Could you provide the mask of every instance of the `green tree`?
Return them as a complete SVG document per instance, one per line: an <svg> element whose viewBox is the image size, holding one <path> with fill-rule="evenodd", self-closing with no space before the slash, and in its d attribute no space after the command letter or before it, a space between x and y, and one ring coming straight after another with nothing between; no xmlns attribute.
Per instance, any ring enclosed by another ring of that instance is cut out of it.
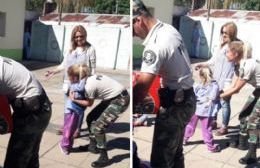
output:
<svg viewBox="0 0 260 168"><path fill-rule="evenodd" d="M251 10L260 11L260 0L249 0L245 1L245 2L241 4L241 9L244 10Z"/></svg>
<svg viewBox="0 0 260 168"><path fill-rule="evenodd" d="M42 12L43 8L43 3L44 5L45 0L26 0L26 10L33 11L35 11Z"/></svg>
<svg viewBox="0 0 260 168"><path fill-rule="evenodd" d="M95 0L95 5L94 9L95 13L99 13L114 14L130 14L130 1L128 0Z"/></svg>

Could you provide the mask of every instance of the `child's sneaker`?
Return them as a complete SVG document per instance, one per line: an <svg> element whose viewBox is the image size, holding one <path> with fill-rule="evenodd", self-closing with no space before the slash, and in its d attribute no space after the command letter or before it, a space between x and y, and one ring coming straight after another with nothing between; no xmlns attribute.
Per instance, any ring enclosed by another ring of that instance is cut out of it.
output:
<svg viewBox="0 0 260 168"><path fill-rule="evenodd" d="M61 143L59 143L59 145L61 152L65 155L69 155L69 150L66 148L61 146Z"/></svg>
<svg viewBox="0 0 260 168"><path fill-rule="evenodd" d="M220 146L218 144L214 149L210 150L210 152L215 153L222 151L221 150Z"/></svg>

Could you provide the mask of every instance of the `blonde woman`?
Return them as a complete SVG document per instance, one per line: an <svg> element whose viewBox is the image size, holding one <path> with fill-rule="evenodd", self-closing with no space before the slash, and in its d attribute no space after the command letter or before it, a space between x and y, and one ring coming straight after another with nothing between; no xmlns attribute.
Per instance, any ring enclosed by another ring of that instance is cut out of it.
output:
<svg viewBox="0 0 260 168"><path fill-rule="evenodd" d="M194 87L194 91L197 98L196 111L188 125L186 127L184 138L184 145L186 145L188 140L188 139L192 137L195 131L197 124L198 120L200 120L204 142L207 146L208 150L212 152L218 152L220 151L220 147L213 142L212 128L212 124L214 117L218 111L218 107L217 103L219 94L219 90L218 85L216 81L212 79L212 73L209 67L204 67L200 69L199 73L200 81L201 81L198 85Z"/></svg>
<svg viewBox="0 0 260 168"><path fill-rule="evenodd" d="M234 86L224 91L224 93L220 94L220 98L225 98L230 96L238 92L244 86L248 83L252 85L255 89L252 94L248 97L247 101L240 115L244 113L245 109L248 112L247 115L246 131L249 135L248 141L249 145L249 150L245 157L242 158L238 161L242 164L251 164L257 162L256 151L259 138L258 137L259 133L260 117L260 102L259 98L260 94L260 60L254 58L241 60L244 58L243 43L235 41L236 42L232 42L228 45L227 56L228 61L235 63L237 66L237 72L238 78Z"/></svg>

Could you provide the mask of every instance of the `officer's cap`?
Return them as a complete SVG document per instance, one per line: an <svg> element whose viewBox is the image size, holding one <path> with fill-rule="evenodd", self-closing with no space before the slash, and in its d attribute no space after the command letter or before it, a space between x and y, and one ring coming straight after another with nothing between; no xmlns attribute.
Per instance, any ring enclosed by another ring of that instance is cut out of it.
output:
<svg viewBox="0 0 260 168"><path fill-rule="evenodd" d="M143 0L133 0L133 19L137 17L138 16L142 15L143 13L148 12L147 8L146 7L142 1Z"/></svg>

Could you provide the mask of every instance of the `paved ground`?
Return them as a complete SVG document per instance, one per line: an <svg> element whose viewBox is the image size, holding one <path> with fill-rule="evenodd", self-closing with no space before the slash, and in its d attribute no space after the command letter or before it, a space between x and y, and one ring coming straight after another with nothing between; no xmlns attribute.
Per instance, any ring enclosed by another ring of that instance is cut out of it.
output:
<svg viewBox="0 0 260 168"><path fill-rule="evenodd" d="M89 143L88 137L88 133L85 131L82 132L82 137L75 140L75 147L74 152L67 156L62 154L58 146L61 137L55 134L56 130L62 125L63 117L63 95L61 89L62 75L60 74L48 81L44 81L43 75L45 71L53 68L54 64L45 64L37 62L23 62L32 70L43 85L53 104L53 112L51 120L46 132L44 134L40 151L40 160L41 168L89 168L92 161L97 159L98 155L95 155L88 152L81 152L76 149L80 145L85 145ZM233 134L237 131L236 127L238 124L238 113L246 100L246 98L252 91L252 86L247 85L241 92L233 97L231 102L232 108L232 112L230 124L230 129L231 133L229 135L220 137L215 137L217 143L221 144L222 150L220 153L209 153L202 141L201 129L199 124L194 136L189 140L191 141L190 145L184 147L185 159L186 168L206 168L210 167L215 168L240 168L245 167L238 163L239 158L245 155L246 151L241 151L236 149L228 148L226 144ZM129 145L130 141L129 137L130 133L129 129L129 118L130 110L129 109L109 128L107 136L108 142L108 154L112 161L111 165L107 167L120 168L130 168L130 158ZM139 156L144 160L149 161L153 131L153 125L149 127L141 127L135 128L133 139L137 142L139 150ZM129 89L129 76L126 72L98 69L98 73L104 73L115 78L122 83ZM9 135L0 135L0 168L4 160ZM260 167L260 164L254 164L247 167ZM219 114L219 123L221 123L221 114ZM87 108L86 115L91 109L92 108ZM84 124L82 129L86 128L86 124ZM196 73L194 77L196 81L197 79ZM258 148L258 157L260 152Z"/></svg>
<svg viewBox="0 0 260 168"><path fill-rule="evenodd" d="M240 92L232 97L231 105L232 111L230 123L230 134L225 136L215 137L215 142L221 145L222 151L219 153L210 153L207 149L202 140L201 129L199 123L194 136L190 140L190 144L184 147L185 158L185 162L186 168L210 168L208 167L215 168L241 168L246 166L239 164L238 160L246 154L246 151L239 151L241 150L231 148L226 145L230 138L238 131L237 127L239 123L238 120L238 114L240 110L245 102L248 95L252 92L253 88L247 84ZM151 149L151 145L154 128L152 124L150 127L136 127L134 130L134 135L133 137L136 142L138 146L138 153L139 157L145 161L149 161L150 157ZM260 167L260 163L248 166L246 167L250 168ZM220 112L218 116L218 123L221 123L222 119L222 113ZM194 77L197 82L197 74L195 73ZM260 154L260 150L258 147L258 157ZM150 117L152 118L155 116L151 115Z"/></svg>
<svg viewBox="0 0 260 168"><path fill-rule="evenodd" d="M30 68L43 85L50 99L53 103L53 111L50 123L47 129L44 134L41 145L40 152L40 162L41 168L87 168L91 167L91 162L96 160L99 156L88 152L82 152L76 149L81 145L85 145L89 143L88 134L86 130L82 132L82 136L75 140L74 148L73 152L69 155L63 155L60 150L58 145L62 136L56 135L56 131L63 123L63 109L64 103L63 94L61 89L62 83L62 74L59 74L53 78L48 81L44 81L44 72L51 69L56 65L52 64L48 64L40 62L24 62L25 65ZM107 134L108 148L108 153L111 163L108 167L119 168L130 168L130 156L129 147L130 141L129 137L130 133L129 121L129 116L130 112L128 107L126 112L122 114L115 124L110 127ZM97 69L98 73L102 73L112 77L125 85L128 90L130 78L128 73L124 71L117 71L101 69ZM7 143L10 135L0 135L0 168L4 161ZM88 108L85 113L85 116L92 109ZM83 130L87 127L85 123L83 125Z"/></svg>

